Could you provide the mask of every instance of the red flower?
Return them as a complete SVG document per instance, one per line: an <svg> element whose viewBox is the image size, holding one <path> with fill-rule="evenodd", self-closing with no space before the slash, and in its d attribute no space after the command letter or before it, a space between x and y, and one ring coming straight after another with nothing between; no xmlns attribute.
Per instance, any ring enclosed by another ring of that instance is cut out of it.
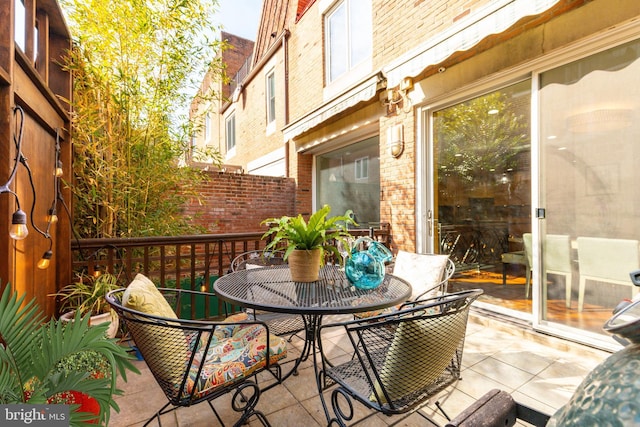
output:
<svg viewBox="0 0 640 427"><path fill-rule="evenodd" d="M84 393L73 390L66 392L62 392L50 397L47 401L50 403L77 404L81 406L75 411L81 412L85 412L94 414L98 416L100 412L100 405L96 399ZM97 419L91 422L97 424L98 420Z"/></svg>

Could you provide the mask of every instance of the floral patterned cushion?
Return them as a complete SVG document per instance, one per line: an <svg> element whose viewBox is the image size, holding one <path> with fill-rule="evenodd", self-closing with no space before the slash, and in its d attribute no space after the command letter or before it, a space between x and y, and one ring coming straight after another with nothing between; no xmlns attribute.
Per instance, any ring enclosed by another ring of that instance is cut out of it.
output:
<svg viewBox="0 0 640 427"><path fill-rule="evenodd" d="M216 337L206 353L201 349L197 352L190 370L187 386L187 392L191 393L195 387L195 397L201 397L230 382L237 381L252 374L255 370L266 366L266 330L262 325L249 324L247 325L236 325L233 335L226 338ZM270 363L274 363L286 357L286 340L270 334L269 351ZM203 370L198 374L201 364Z"/></svg>

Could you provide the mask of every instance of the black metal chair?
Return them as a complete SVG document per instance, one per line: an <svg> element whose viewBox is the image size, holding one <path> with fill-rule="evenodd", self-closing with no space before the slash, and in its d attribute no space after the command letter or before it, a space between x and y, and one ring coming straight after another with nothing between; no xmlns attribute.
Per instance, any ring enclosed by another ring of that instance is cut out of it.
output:
<svg viewBox="0 0 640 427"><path fill-rule="evenodd" d="M412 286L413 291L409 301L416 301L418 300L446 294L448 287L448 283L455 273L456 269L455 263L447 256L435 254L414 254L404 253L397 257L388 267L391 273L407 281ZM360 319L388 313L396 311L399 306L389 308L370 312L356 313L353 318Z"/></svg>
<svg viewBox="0 0 640 427"><path fill-rule="evenodd" d="M278 362L287 356L286 341L272 334L265 323L255 320L247 320L246 314L234 315L223 321L189 320L179 319L182 302L196 300L213 304L213 300L205 302L205 298L214 298L213 294L177 289L158 289L149 281L143 294L134 294L137 290L120 289L109 293L106 298L129 332L136 346L169 401L149 419L145 426L157 418L159 426L161 416L181 407L187 407L206 401L213 411L221 425L225 425L212 401L227 393L233 392L231 402L233 410L242 414L234 426L240 426L255 416L265 427L270 425L263 413L255 409L261 393L256 381L256 376L263 371L270 372L276 382L280 382L281 372ZM135 287L135 279L129 287Z"/></svg>
<svg viewBox="0 0 640 427"><path fill-rule="evenodd" d="M242 253L236 256L232 261L230 267L230 272L241 270L253 267L264 267L274 265L281 265L286 263L284 260L284 252L279 250L273 251L254 250Z"/></svg>
<svg viewBox="0 0 640 427"><path fill-rule="evenodd" d="M469 290L404 304L399 311L368 318L324 325L320 327L318 339L322 362L317 382L323 386L338 385L331 392L332 416L321 392L321 397L330 425L346 426L346 422L352 420L354 413L352 398L373 410L388 415L411 413L428 403L428 399L460 378L461 363L469 309L471 304L482 294L483 290ZM355 354L352 359L333 366L327 357L328 349L324 348L322 337L324 329L342 327L351 341ZM346 408L340 405L347 402Z"/></svg>
<svg viewBox="0 0 640 427"><path fill-rule="evenodd" d="M247 312L251 317L266 322L272 333L279 336L288 336L289 341L298 333L306 330L305 321L303 316L297 315L267 312L248 309ZM256 250L243 253L235 257L231 263L231 271L235 271L286 264L283 251L274 251L266 252L262 250Z"/></svg>

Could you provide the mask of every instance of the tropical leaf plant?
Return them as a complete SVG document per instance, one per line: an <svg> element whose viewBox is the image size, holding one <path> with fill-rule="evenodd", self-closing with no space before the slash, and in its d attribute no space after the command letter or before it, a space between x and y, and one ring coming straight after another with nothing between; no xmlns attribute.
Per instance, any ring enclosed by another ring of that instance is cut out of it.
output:
<svg viewBox="0 0 640 427"><path fill-rule="evenodd" d="M61 309L63 312L68 311L78 311L83 315L89 314L94 315L111 312L111 308L105 298L108 292L112 291L120 287L117 276L109 273L103 273L96 277L91 275L80 273L75 282L64 287L57 293L50 296L61 297Z"/></svg>
<svg viewBox="0 0 640 427"><path fill-rule="evenodd" d="M7 285L0 299L0 404L22 403L39 404L64 402L63 397L73 393L82 393L96 400L100 408L98 415L77 411L81 405L70 404L70 425L83 425L91 420L107 426L111 408L119 412L119 407L112 397L123 393L115 385L119 374L126 381L126 371L139 372L131 362L132 357L115 340L104 337L108 324L89 327L89 317L77 314L73 322L61 322L53 319L47 322L34 300L25 301L25 295L19 296ZM68 363L83 354L101 358L107 371L104 376L91 375L83 364Z"/></svg>
<svg viewBox="0 0 640 427"><path fill-rule="evenodd" d="M263 220L261 224L270 226L269 230L263 234L262 239L271 238L264 251L285 247L284 260L296 249L308 250L321 249L322 255L320 260L324 261L326 251L333 253L336 259L342 259L335 243L340 242L345 248L349 248L349 241L352 237L348 230L348 225L357 225L353 218L353 214L351 210L346 211L344 215L328 217L331 209L329 205L324 205L322 208L312 214L307 222L301 214L295 217L283 216L279 218L270 218Z"/></svg>

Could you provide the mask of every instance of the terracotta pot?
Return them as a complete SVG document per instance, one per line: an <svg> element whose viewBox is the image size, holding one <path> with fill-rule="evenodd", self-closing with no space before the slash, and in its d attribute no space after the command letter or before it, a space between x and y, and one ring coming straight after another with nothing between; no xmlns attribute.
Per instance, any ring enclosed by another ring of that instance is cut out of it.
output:
<svg viewBox="0 0 640 427"><path fill-rule="evenodd" d="M101 324L107 322L111 322L111 323L106 332L107 338L115 338L118 331L119 321L118 316L114 313L109 312L97 315L91 316L89 323L90 326ZM61 315L59 320L66 321L73 321L75 315L75 311L71 311Z"/></svg>
<svg viewBox="0 0 640 427"><path fill-rule="evenodd" d="M290 268L292 280L296 282L313 282L318 280L319 276L320 263L322 252L323 251L319 248L311 250L294 250L288 257L288 263Z"/></svg>

